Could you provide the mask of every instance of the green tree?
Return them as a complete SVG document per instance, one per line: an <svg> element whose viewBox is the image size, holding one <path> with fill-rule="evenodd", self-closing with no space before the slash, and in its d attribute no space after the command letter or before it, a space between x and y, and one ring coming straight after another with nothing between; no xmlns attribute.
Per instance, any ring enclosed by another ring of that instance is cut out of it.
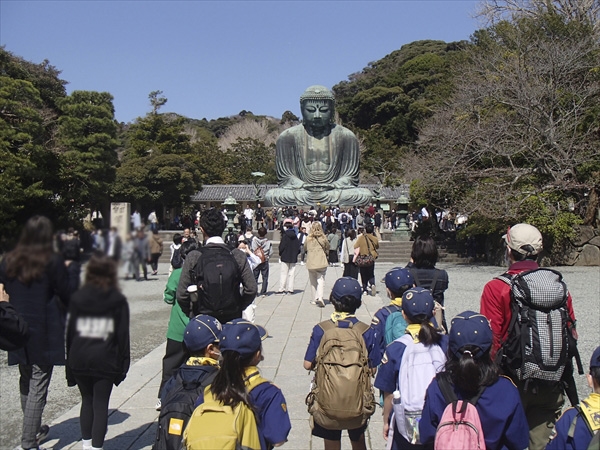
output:
<svg viewBox="0 0 600 450"><path fill-rule="evenodd" d="M590 204L591 199L596 199L600 182L600 148L598 144L600 121L598 102L600 95L600 46L595 34L596 24L564 14L553 8L546 10L542 8L534 14L514 13L510 21L499 21L490 27L475 34L464 65L458 66L456 92L448 106L438 110L420 133L420 165L427 165L428 170L422 182L430 199L441 203L446 198L457 208L471 215L470 223L479 222L489 227L486 231L498 231L510 223L528 221L559 242L573 233L573 226L587 217L590 209L596 210L597 204Z"/></svg>
<svg viewBox="0 0 600 450"><path fill-rule="evenodd" d="M168 99L158 97L161 91L154 91L150 96L153 109L151 113L139 119L127 129L123 137L125 144L120 166L117 170L116 180L112 192L115 199L137 203L145 207L176 207L189 202L189 197L201 187L201 154L195 151L203 148L199 143L192 146L190 134L186 133L186 119L174 114L161 114L157 111Z"/></svg>
<svg viewBox="0 0 600 450"><path fill-rule="evenodd" d="M18 224L31 214L31 208L44 203L51 203L52 192L44 181L47 174L44 170L52 156L45 150L43 138L44 134L43 119L40 113L43 104L38 91L30 82L2 76L0 81L0 233L4 236L14 235Z"/></svg>
<svg viewBox="0 0 600 450"><path fill-rule="evenodd" d="M117 128L114 117L113 97L107 92L75 91L69 96L58 101L62 114L59 119L58 138L60 149L59 159L60 163L59 177L62 185L61 194L65 207L71 219L80 219L93 209L101 210L106 216L108 212L110 186L115 181L115 173L118 162L116 150L119 144L116 138Z"/></svg>

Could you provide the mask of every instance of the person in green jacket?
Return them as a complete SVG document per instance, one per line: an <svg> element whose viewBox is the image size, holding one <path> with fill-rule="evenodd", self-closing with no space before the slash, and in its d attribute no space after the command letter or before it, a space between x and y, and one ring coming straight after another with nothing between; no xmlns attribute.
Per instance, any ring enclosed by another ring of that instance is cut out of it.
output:
<svg viewBox="0 0 600 450"><path fill-rule="evenodd" d="M158 394L158 400L156 406L156 410L161 410L161 400L160 395L164 385L171 377L175 370L181 366L186 360L183 345L183 337L185 329L189 321L189 317L184 313L176 300L176 294L182 270L182 266L181 268L174 269L168 279L163 298L166 303L172 305L171 312L166 335L167 339L165 354L162 361L162 376ZM199 246L195 240L189 240L182 243L180 249L181 256L184 260L190 252L198 250Z"/></svg>

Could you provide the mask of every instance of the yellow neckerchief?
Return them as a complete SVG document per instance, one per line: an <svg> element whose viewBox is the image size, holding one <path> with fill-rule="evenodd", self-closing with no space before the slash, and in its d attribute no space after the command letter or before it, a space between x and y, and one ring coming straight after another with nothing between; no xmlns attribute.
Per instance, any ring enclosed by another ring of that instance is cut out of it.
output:
<svg viewBox="0 0 600 450"><path fill-rule="evenodd" d="M420 341L418 338L418 336L421 326L420 324L408 324L405 332L411 335L413 339L414 343L419 343Z"/></svg>
<svg viewBox="0 0 600 450"><path fill-rule="evenodd" d="M333 312L331 315L331 319L336 325L339 320L346 320L351 317L357 317L353 314L346 312Z"/></svg>
<svg viewBox="0 0 600 450"><path fill-rule="evenodd" d="M186 365L192 366L196 366L207 365L219 367L219 361L209 357L191 357L186 361Z"/></svg>
<svg viewBox="0 0 600 450"><path fill-rule="evenodd" d="M402 307L402 297L397 297L397 298L392 299L390 304L393 305L400 307Z"/></svg>
<svg viewBox="0 0 600 450"><path fill-rule="evenodd" d="M243 377L247 388L251 383L251 380L258 375L260 375L260 372L257 366L249 366L244 369L244 373Z"/></svg>
<svg viewBox="0 0 600 450"><path fill-rule="evenodd" d="M582 412L593 431L600 430L600 394L596 393L591 393L589 397L582 401L579 406Z"/></svg>
<svg viewBox="0 0 600 450"><path fill-rule="evenodd" d="M413 339L414 343L418 343L421 341L418 339L418 335L421 327L421 324L408 324L405 332L411 335ZM430 324L433 328L433 325L430 321Z"/></svg>

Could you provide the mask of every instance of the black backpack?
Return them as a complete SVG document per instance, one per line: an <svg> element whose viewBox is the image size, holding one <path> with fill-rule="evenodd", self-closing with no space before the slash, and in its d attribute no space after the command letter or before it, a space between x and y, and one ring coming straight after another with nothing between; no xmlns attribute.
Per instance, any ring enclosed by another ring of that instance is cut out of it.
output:
<svg viewBox="0 0 600 450"><path fill-rule="evenodd" d="M203 393L205 388L212 383L218 371L217 367L207 366L214 370L207 371L201 380L190 381L186 382L177 370L175 378L176 384L161 401L161 409L158 421L158 425L156 437L152 450L180 450L183 437L183 432L194 410L194 405L199 396Z"/></svg>
<svg viewBox="0 0 600 450"><path fill-rule="evenodd" d="M511 293L511 319L508 330L508 335L497 356L497 360L507 374L527 383L531 380L542 380L546 382L560 382L572 372L572 358L576 357L577 365L581 368L581 362L572 330L573 324L566 309L568 295L568 291L560 273L551 269L539 268L529 271L525 271L515 275L505 273L498 278L509 285Z"/></svg>
<svg viewBox="0 0 600 450"><path fill-rule="evenodd" d="M238 238L236 233L231 232L226 235L225 240L225 244L232 250L238 247Z"/></svg>
<svg viewBox="0 0 600 450"><path fill-rule="evenodd" d="M174 249L173 255L170 262L173 269L177 269L182 267L183 263L183 259L181 255L181 247Z"/></svg>
<svg viewBox="0 0 600 450"><path fill-rule="evenodd" d="M198 301L193 303L193 315L204 314L211 315L223 323L235 317L241 317L241 297L240 286L242 281L241 270L231 251L224 245L206 245L201 250L201 255L197 262L195 275L198 288Z"/></svg>

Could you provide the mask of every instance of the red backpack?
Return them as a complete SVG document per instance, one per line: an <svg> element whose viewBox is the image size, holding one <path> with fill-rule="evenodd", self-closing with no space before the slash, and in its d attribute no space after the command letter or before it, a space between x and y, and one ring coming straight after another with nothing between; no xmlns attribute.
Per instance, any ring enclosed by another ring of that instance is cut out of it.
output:
<svg viewBox="0 0 600 450"><path fill-rule="evenodd" d="M473 450L486 448L483 431L478 412L475 406L485 388L483 385L473 399L465 400L458 400L453 390L452 386L445 376L438 374L436 378L441 391L444 396L447 405L443 413L435 435L434 450L461 449L468 449Z"/></svg>

